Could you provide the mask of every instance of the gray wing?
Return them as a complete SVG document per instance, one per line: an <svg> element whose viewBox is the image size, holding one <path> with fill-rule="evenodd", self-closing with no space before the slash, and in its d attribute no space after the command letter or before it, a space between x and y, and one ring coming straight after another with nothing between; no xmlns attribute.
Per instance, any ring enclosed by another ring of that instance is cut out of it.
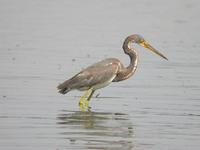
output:
<svg viewBox="0 0 200 150"><path fill-rule="evenodd" d="M59 85L58 88L60 93L64 94L73 89L83 90L87 90L92 87L96 85L101 84L108 82L112 82L113 79L116 75L118 71L119 67L119 60L114 58L109 58L111 59L106 59L102 61L92 65L87 68L83 70L79 73L74 76L70 79Z"/></svg>

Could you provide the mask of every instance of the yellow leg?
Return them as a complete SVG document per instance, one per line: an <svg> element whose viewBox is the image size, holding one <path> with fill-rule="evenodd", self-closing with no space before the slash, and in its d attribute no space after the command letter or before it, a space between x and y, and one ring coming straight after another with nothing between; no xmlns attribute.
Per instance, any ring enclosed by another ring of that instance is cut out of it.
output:
<svg viewBox="0 0 200 150"><path fill-rule="evenodd" d="M84 95L80 98L79 105L80 110L84 112L85 111L89 108L89 102L87 98L87 97L91 98L91 94L93 93L93 89L92 88L88 90L87 90Z"/></svg>

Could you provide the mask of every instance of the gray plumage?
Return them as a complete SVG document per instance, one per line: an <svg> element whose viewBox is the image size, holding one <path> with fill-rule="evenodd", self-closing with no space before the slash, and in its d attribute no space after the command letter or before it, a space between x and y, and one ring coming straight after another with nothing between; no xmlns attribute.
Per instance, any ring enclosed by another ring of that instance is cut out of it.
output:
<svg viewBox="0 0 200 150"><path fill-rule="evenodd" d="M81 91L88 90L92 88L94 92L97 88L98 89L102 88L108 85L112 82L118 82L126 79L132 76L134 73L137 67L138 61L138 55L136 51L133 47L131 47L132 43L135 43L140 45L146 48L162 57L162 58L167 59L166 57L151 46L148 42L144 40L142 36L135 34L134 35L128 36L125 40L123 44L123 49L125 54L127 54L130 58L130 64L126 67L123 66L123 65L118 59L114 58L109 58L94 64L88 67L77 74L70 79L64 82L57 87L60 93L65 94L70 91L76 89Z"/></svg>
<svg viewBox="0 0 200 150"><path fill-rule="evenodd" d="M119 60L114 58L109 58L94 64L88 67L77 74L70 79L59 85L58 88L60 93L64 94L70 91L71 90L76 89L82 91L90 89L92 86L94 89L98 89L103 87L111 83L114 78L115 78L117 73L121 67L121 64Z"/></svg>

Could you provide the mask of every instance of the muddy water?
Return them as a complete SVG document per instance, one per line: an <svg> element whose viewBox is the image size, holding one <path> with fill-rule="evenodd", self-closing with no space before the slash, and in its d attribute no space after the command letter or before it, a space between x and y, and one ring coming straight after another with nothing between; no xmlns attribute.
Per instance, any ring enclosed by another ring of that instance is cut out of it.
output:
<svg viewBox="0 0 200 150"><path fill-rule="evenodd" d="M198 150L200 146L200 86L199 69L200 61L199 56L200 40L198 31L200 26L199 15L200 6L198 0L186 1L181 0L173 1L162 1L156 0L151 2L147 0L133 1L105 1L32 1L26 0L12 1L0 0L0 108L0 149L25 149L52 149L56 150L69 149L85 149L140 150L147 149L158 150L162 149L171 150ZM163 60L140 47L136 46L139 51L140 57L139 67L132 79L119 83L113 83L108 87L96 92L90 104L92 112L80 112L78 106L78 100L82 93L74 91L64 96L57 93L56 88L57 84L68 78L90 64L108 57L116 57L122 60L124 64L128 65L128 57L124 55L121 46L125 37L133 33L140 33L154 46L167 56L169 61Z"/></svg>

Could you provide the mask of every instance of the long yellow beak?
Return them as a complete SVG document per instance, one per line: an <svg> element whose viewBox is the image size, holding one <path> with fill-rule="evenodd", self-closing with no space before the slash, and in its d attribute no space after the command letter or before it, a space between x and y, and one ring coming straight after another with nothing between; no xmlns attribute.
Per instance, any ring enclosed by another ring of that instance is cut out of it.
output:
<svg viewBox="0 0 200 150"><path fill-rule="evenodd" d="M166 57L154 48L146 41L144 41L140 43L140 45L148 49L161 57L167 60L168 60L167 57Z"/></svg>

